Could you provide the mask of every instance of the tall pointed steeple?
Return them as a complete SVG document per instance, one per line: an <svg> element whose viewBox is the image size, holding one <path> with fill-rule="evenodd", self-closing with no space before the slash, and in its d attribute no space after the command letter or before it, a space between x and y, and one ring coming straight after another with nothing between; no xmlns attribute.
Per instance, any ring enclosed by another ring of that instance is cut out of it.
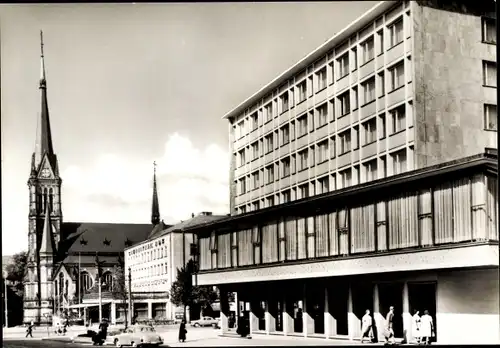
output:
<svg viewBox="0 0 500 348"><path fill-rule="evenodd" d="M153 187L152 208L152 212L151 221L153 225L156 225L160 223L160 217L159 206L157 189L156 176L156 162L154 162L154 168Z"/></svg>
<svg viewBox="0 0 500 348"><path fill-rule="evenodd" d="M41 97L41 108L38 120L35 149L32 160L32 172L39 170L40 163L41 163L45 154L48 155L50 163L55 171L57 172L57 164L53 149L51 130L50 124L47 94L47 85L44 59L43 40L43 32L40 30L41 48L41 66L39 86Z"/></svg>
<svg viewBox="0 0 500 348"><path fill-rule="evenodd" d="M52 254L54 250L53 251L52 238L52 232L50 220L50 214L49 205L47 204L44 223L42 237L40 245L40 253L41 255L46 254Z"/></svg>

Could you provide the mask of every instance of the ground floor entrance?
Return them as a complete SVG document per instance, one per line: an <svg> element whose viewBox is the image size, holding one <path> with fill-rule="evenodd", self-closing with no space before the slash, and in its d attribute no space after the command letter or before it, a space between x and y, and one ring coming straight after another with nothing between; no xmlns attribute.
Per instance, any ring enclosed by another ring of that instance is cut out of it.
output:
<svg viewBox="0 0 500 348"><path fill-rule="evenodd" d="M385 342L385 332L389 325L387 320L389 312L393 313L390 325L397 339L409 342L415 342L419 334L416 328L416 322L426 313L431 317L434 329L431 340L438 343L457 343L478 340L486 342L497 342L500 338L500 327L498 274L489 268L484 270L463 270L362 275L362 276L303 279L220 285L220 291L236 292L242 307L248 309L241 313L249 318L251 332L255 334L276 334L331 338L344 337L352 340L359 339L362 334L362 318L367 312L372 317L373 327L380 341ZM470 337L471 328L480 334Z"/></svg>

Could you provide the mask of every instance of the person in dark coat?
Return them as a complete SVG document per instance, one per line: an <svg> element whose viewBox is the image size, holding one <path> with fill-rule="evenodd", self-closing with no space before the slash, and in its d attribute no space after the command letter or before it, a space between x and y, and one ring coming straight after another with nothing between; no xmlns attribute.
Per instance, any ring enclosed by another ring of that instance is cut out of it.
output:
<svg viewBox="0 0 500 348"><path fill-rule="evenodd" d="M34 325L32 321L27 328L26 339L29 335L32 339L33 338L32 333Z"/></svg>
<svg viewBox="0 0 500 348"><path fill-rule="evenodd" d="M186 328L186 324L185 320L183 320L180 325L179 332L179 337L178 335L179 342L185 342L186 338L187 331Z"/></svg>

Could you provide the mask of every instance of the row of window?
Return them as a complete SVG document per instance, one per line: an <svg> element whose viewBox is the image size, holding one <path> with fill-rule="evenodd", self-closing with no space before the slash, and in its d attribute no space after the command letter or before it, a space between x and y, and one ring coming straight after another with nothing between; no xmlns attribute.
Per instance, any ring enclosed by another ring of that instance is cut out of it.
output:
<svg viewBox="0 0 500 348"><path fill-rule="evenodd" d="M277 103L271 101L264 106L263 111L263 119L265 124L274 117L275 113L280 114L286 111L294 104L296 99L297 104L301 103L314 93L322 90L327 87L328 73L330 77L330 83L334 83L336 71L338 75L337 80L344 78L352 71L357 70L358 64L363 65L374 59L375 36L371 35L360 44L361 56L358 58L356 46L346 52L334 61L320 69L311 76L297 83L293 90L295 92L286 91L279 96ZM389 46L387 50L403 42L404 37L403 22L403 15L387 27L387 34L389 37ZM236 140L248 133L258 128L261 123L259 112L255 111L248 119L248 123L249 130L245 131L245 121L243 120L234 126ZM384 53L384 30L382 29L377 32L378 54ZM374 94L374 81L369 81L367 96L365 103L371 98L370 94ZM403 71L397 71L398 74L403 73Z"/></svg>
<svg viewBox="0 0 500 348"><path fill-rule="evenodd" d="M408 170L407 149L401 149L389 154L392 164L392 173L388 173L386 156L384 156L367 161L361 164L361 166L357 165L348 168L338 172L338 183L339 187L336 186L335 174L327 175L317 179L310 183L308 182L300 185L296 188L286 189L276 196L272 195L267 197L262 200L257 200L247 205L247 204L237 207L237 212L242 213L249 211L254 211L262 208L274 206L276 204L289 202L292 200L301 199L347 187L364 182L372 181L386 177L389 175L396 175L404 172Z"/></svg>
<svg viewBox="0 0 500 348"><path fill-rule="evenodd" d="M129 263L132 265L151 261L161 259L167 257L167 246L163 244L165 244L165 238L159 240L129 251L127 261Z"/></svg>
<svg viewBox="0 0 500 348"><path fill-rule="evenodd" d="M132 279L140 279L147 278L153 276L157 276L164 275L168 274L168 267L167 263L161 263L163 264L149 265L151 266L141 267L131 267L131 275Z"/></svg>
<svg viewBox="0 0 500 348"><path fill-rule="evenodd" d="M303 149L280 160L273 164L268 165L262 170L258 170L246 177L239 179L241 190L236 194L244 194L247 190L247 181L253 181L253 190L264 184L272 183L275 180L286 177L298 171L304 170L317 164L320 164L338 155L343 155L362 146L368 145L374 142L378 139L384 139L386 136L386 121L385 114L383 113L367 120L361 123L361 128L357 125L349 128L340 132L335 136L322 140L311 146ZM403 104L390 111L390 135L400 132L406 129L407 124L406 119L406 105ZM246 163L245 150L243 149L238 153L237 166L240 166ZM252 147L253 161L262 155L258 147L258 143L253 143ZM289 139L284 135L288 134L289 125L281 128L282 138L282 145L287 145L283 141ZM279 169L280 175L274 175ZM263 181L261 175L265 176ZM303 122L307 122L306 118Z"/></svg>
<svg viewBox="0 0 500 348"><path fill-rule="evenodd" d="M298 116L296 120L283 126L279 129L266 135L262 138L255 141L247 147L247 151L251 149L252 161L262 155L262 149L266 153L273 151L278 145L278 139L283 146L291 140L291 135L299 138L314 130L314 126L318 128L325 126L330 121L334 121L337 113L340 119L359 107L358 102L358 88L354 87L328 102L325 102L311 111ZM404 63L401 61L389 69L391 80L391 91L399 88L403 86L405 82L404 77ZM365 81L361 84L363 91L363 95L364 105L375 100L375 76ZM240 149L238 153L240 157L237 163L238 167L245 164L245 149ZM384 72L377 74L380 81L380 86L384 86ZM338 109L336 113L335 107L337 103ZM382 87L380 95L384 94Z"/></svg>

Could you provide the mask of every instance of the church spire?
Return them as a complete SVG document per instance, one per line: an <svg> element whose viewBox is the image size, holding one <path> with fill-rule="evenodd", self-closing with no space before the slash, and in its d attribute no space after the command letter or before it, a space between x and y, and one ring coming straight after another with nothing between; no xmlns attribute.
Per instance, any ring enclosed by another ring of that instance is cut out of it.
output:
<svg viewBox="0 0 500 348"><path fill-rule="evenodd" d="M47 154L54 170L57 171L55 158L53 149L48 106L47 95L46 76L44 59L43 40L43 32L40 30L41 56L41 66L39 86L41 97L41 108L38 121L36 138L35 149L32 160L32 170L35 171L39 170L39 166L45 154Z"/></svg>
<svg viewBox="0 0 500 348"><path fill-rule="evenodd" d="M154 162L154 168L153 187L152 208L152 212L151 221L153 225L156 225L160 223L160 217L159 206L157 189L156 176L156 162Z"/></svg>
<svg viewBox="0 0 500 348"><path fill-rule="evenodd" d="M52 241L52 233L50 219L50 215L49 204L47 204L44 222L42 237L40 248L40 254L52 254L53 252Z"/></svg>

